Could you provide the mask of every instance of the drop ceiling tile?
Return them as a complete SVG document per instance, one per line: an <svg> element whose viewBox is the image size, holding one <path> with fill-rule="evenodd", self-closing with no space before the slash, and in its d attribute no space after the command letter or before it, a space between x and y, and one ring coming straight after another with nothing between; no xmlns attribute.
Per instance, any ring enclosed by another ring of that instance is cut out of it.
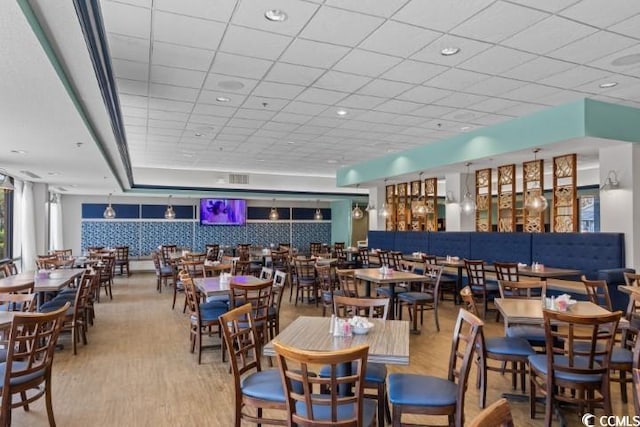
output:
<svg viewBox="0 0 640 427"><path fill-rule="evenodd" d="M593 67L600 68L616 72L633 72L640 64L640 44L638 44L603 57L599 59L592 61L589 65Z"/></svg>
<svg viewBox="0 0 640 427"><path fill-rule="evenodd" d="M290 123L303 124L307 122L313 118L313 116L306 115L289 113L284 112L280 112L273 117L272 121L277 122Z"/></svg>
<svg viewBox="0 0 640 427"><path fill-rule="evenodd" d="M546 105L530 103L524 103L522 102L516 105L496 112L498 113L518 117L522 117L527 115L532 114L548 107L544 106ZM477 108L477 103L473 108Z"/></svg>
<svg viewBox="0 0 640 427"><path fill-rule="evenodd" d="M237 76L249 78L260 79L264 76L267 71L273 62L260 59L247 57L219 52L216 56L211 71L215 73L231 76Z"/></svg>
<svg viewBox="0 0 640 427"><path fill-rule="evenodd" d="M488 7L455 28L451 32L456 35L477 39L489 42L498 42L515 34L527 28L548 16L548 13L538 11L528 8L502 1L497 1Z"/></svg>
<svg viewBox="0 0 640 427"><path fill-rule="evenodd" d="M361 44L359 46L360 48L373 51L406 58L418 51L428 44L432 42L442 35L441 33L402 23L393 21L387 21L381 26Z"/></svg>
<svg viewBox="0 0 640 427"><path fill-rule="evenodd" d="M125 94L132 95L147 96L148 94L147 82L117 78L116 81L119 92Z"/></svg>
<svg viewBox="0 0 640 427"><path fill-rule="evenodd" d="M569 18L584 22L594 26L603 27L607 27L622 21L633 15L640 13L640 2L634 1L622 1L616 2L609 7L603 7L602 1L594 0L583 0L561 11L560 14Z"/></svg>
<svg viewBox="0 0 640 427"><path fill-rule="evenodd" d="M261 136L266 138L270 138L281 139L286 138L287 134L286 132L281 132L271 131L262 129L258 129L254 134L254 136Z"/></svg>
<svg viewBox="0 0 640 427"><path fill-rule="evenodd" d="M209 0L192 0L186 1L164 0L153 0L154 9L201 18L215 20L224 22L229 20L236 4L236 0L216 0L214 3Z"/></svg>
<svg viewBox="0 0 640 427"><path fill-rule="evenodd" d="M365 121L373 123L392 123L400 115L389 112L377 111L370 111L362 114L358 116L358 121ZM342 127L351 128L347 126L343 125ZM369 128L362 130L370 130Z"/></svg>
<svg viewBox="0 0 640 427"><path fill-rule="evenodd" d="M512 91L505 93L501 97L524 102L529 102L533 100L538 97L550 95L556 92L558 89L553 87L536 84L532 83L533 84L528 84Z"/></svg>
<svg viewBox="0 0 640 427"><path fill-rule="evenodd" d="M621 50L639 43L636 39L621 36L605 31L599 31L564 47L549 53L549 56L572 62L585 64L617 51Z"/></svg>
<svg viewBox="0 0 640 427"><path fill-rule="evenodd" d="M168 120L148 119L147 125L151 128L161 128L176 129L183 130L186 125L185 121Z"/></svg>
<svg viewBox="0 0 640 427"><path fill-rule="evenodd" d="M307 125L320 126L331 128L335 128L339 126L344 122L344 118L339 118L334 115L336 117L323 117L319 116L314 118L307 123Z"/></svg>
<svg viewBox="0 0 640 427"><path fill-rule="evenodd" d="M412 126L416 126L421 124L425 122L425 119L422 117L418 117L411 115L403 115L393 120L393 123L399 125L405 126L409 125ZM415 115L415 111L411 113Z"/></svg>
<svg viewBox="0 0 640 427"><path fill-rule="evenodd" d="M372 109L386 100L383 98L371 96L354 94L340 101L340 106L347 108L365 108Z"/></svg>
<svg viewBox="0 0 640 427"><path fill-rule="evenodd" d="M155 83L151 83L149 89L149 95L154 97L180 101L193 102L195 101L199 91L197 89L167 85Z"/></svg>
<svg viewBox="0 0 640 427"><path fill-rule="evenodd" d="M640 13L610 27L609 26L609 30L615 32L640 39Z"/></svg>
<svg viewBox="0 0 640 427"><path fill-rule="evenodd" d="M583 66L578 66L573 68L546 78L540 80L540 83L563 88L571 88L583 85L588 82L603 78L609 74L605 71Z"/></svg>
<svg viewBox="0 0 640 427"><path fill-rule="evenodd" d="M416 110L411 113L413 116L438 118L455 111L457 111L456 109L439 105L427 105Z"/></svg>
<svg viewBox="0 0 640 427"><path fill-rule="evenodd" d="M258 120L264 120L264 121L272 119L276 114L274 111L262 110L258 110L245 108L241 108L235 113L234 117L237 118L249 119Z"/></svg>
<svg viewBox="0 0 640 427"><path fill-rule="evenodd" d="M288 100L257 96L249 96L242 107L262 110L275 111L279 111L291 101Z"/></svg>
<svg viewBox="0 0 640 427"><path fill-rule="evenodd" d="M499 46L495 46L460 64L460 68L490 74L499 74L503 72L535 58L533 55L523 52Z"/></svg>
<svg viewBox="0 0 640 427"><path fill-rule="evenodd" d="M454 36L450 34L445 34L415 54L410 57L413 59L438 64L448 66L454 66L491 47L492 44L482 42L461 37ZM449 56L442 55L441 51L446 48L451 48L455 47L460 49L459 53Z"/></svg>
<svg viewBox="0 0 640 427"><path fill-rule="evenodd" d="M347 11L329 7L323 6L315 15L307 25L300 35L301 37L313 40L354 47L357 45L377 28L385 19Z"/></svg>
<svg viewBox="0 0 640 427"><path fill-rule="evenodd" d="M535 82L552 75L556 74L574 67L576 65L566 62L543 57L537 57L531 61L524 63L503 73L503 76L526 81Z"/></svg>
<svg viewBox="0 0 640 427"><path fill-rule="evenodd" d="M493 2L495 0L433 0L429 1L419 0L412 0L392 17L392 19L444 32L448 32L452 28L466 20Z"/></svg>
<svg viewBox="0 0 640 427"><path fill-rule="evenodd" d="M457 110L441 116L442 119L460 122L469 122L480 117L484 116L486 114L476 111L461 109L457 109ZM472 108L477 111L476 104Z"/></svg>
<svg viewBox="0 0 640 427"><path fill-rule="evenodd" d="M551 12L556 12L565 8L570 5L575 3L578 0L510 0L514 3L517 3L526 6Z"/></svg>
<svg viewBox="0 0 640 427"><path fill-rule="evenodd" d="M153 37L155 41L160 41L212 50L217 48L225 28L224 24L212 21L164 12L156 11L153 15Z"/></svg>
<svg viewBox="0 0 640 427"><path fill-rule="evenodd" d="M552 94L545 96L540 97L535 99L536 102L547 105L554 106L565 104L583 99L585 98L585 94L580 92L574 91L562 90L558 90Z"/></svg>
<svg viewBox="0 0 640 427"><path fill-rule="evenodd" d="M151 9L114 2L102 2L102 6L101 10L103 14L103 19L109 32L127 36L145 39L149 39L151 26Z"/></svg>
<svg viewBox="0 0 640 427"><path fill-rule="evenodd" d="M400 58L375 53L358 49L354 49L332 68L336 70L367 76L374 77L378 76L387 70L401 62Z"/></svg>
<svg viewBox="0 0 640 427"><path fill-rule="evenodd" d="M246 98L246 95L236 94L231 94L219 91L202 90L198 98L198 103L215 104L222 105L232 107L238 107L242 105ZM224 97L230 100L227 102L221 102L216 99L219 97Z"/></svg>
<svg viewBox="0 0 640 427"><path fill-rule="evenodd" d="M465 108L469 106L483 101L487 99L486 97L461 92L457 92L448 96L437 101L437 104L440 105L455 108Z"/></svg>
<svg viewBox="0 0 640 427"><path fill-rule="evenodd" d="M314 103L321 104L332 105L338 102L349 94L346 93L328 90L315 88L312 87L307 89L298 96L296 100L298 101Z"/></svg>
<svg viewBox="0 0 640 427"><path fill-rule="evenodd" d="M121 59L140 62L149 62L149 57L150 41L146 39L140 39L118 35L112 33L108 33L109 52L110 52L111 59Z"/></svg>
<svg viewBox="0 0 640 427"><path fill-rule="evenodd" d="M388 80L376 79L358 91L359 94L375 96L386 98L392 98L412 88L412 85Z"/></svg>
<svg viewBox="0 0 640 427"><path fill-rule="evenodd" d="M530 27L510 38L502 42L502 44L510 47L540 54L544 54L574 41L582 38L597 31L595 28L557 16L550 16L550 17Z"/></svg>
<svg viewBox="0 0 640 427"><path fill-rule="evenodd" d="M640 79L632 77L616 74L610 74L602 78L574 88L576 90L596 94L600 94L612 96L619 96L626 97L623 95L631 95L629 89L634 86L640 84ZM599 85L604 83L608 83L610 82L615 82L619 84L612 88L600 88Z"/></svg>
<svg viewBox="0 0 640 427"><path fill-rule="evenodd" d="M171 44L159 42L155 42L153 48L151 62L154 65L158 65L203 71L208 71L214 56L214 51L183 46L179 46Z"/></svg>
<svg viewBox="0 0 640 427"><path fill-rule="evenodd" d="M177 68L160 66L151 66L151 82L156 83L193 88L198 88L202 87L206 73L201 71L189 70Z"/></svg>
<svg viewBox="0 0 640 427"><path fill-rule="evenodd" d="M235 76L232 77L213 73L209 73L206 78L204 85L204 89L215 90L223 90L232 93L248 94L252 91L259 81L257 80L242 78Z"/></svg>
<svg viewBox="0 0 640 427"><path fill-rule="evenodd" d="M444 90L431 87L421 86L417 86L403 93L398 96L399 99L411 101L426 104L430 103L449 95L449 91Z"/></svg>
<svg viewBox="0 0 640 427"><path fill-rule="evenodd" d="M371 78L354 75L352 74L335 71L328 71L312 85L319 88L347 92L354 92L371 81Z"/></svg>
<svg viewBox="0 0 640 427"><path fill-rule="evenodd" d="M132 126L139 126L146 127L147 123L147 118L143 117L123 116L123 119L125 127Z"/></svg>
<svg viewBox="0 0 640 427"><path fill-rule="evenodd" d="M513 117L506 115L493 114L489 114L478 119L474 121L481 125L487 126L496 124L508 121L509 120L513 119Z"/></svg>
<svg viewBox="0 0 640 427"><path fill-rule="evenodd" d="M273 60L277 59L285 49L291 41L291 37L232 25L227 29L220 47L220 51L258 58Z"/></svg>
<svg viewBox="0 0 640 427"><path fill-rule="evenodd" d="M321 135L330 130L331 129L327 127L317 126L304 125L297 129L298 134L299 133L311 135Z"/></svg>
<svg viewBox="0 0 640 427"><path fill-rule="evenodd" d="M462 90L470 86L478 83L489 78L488 75L460 69L456 68L452 68L427 81L426 84L430 87L453 90L457 91Z"/></svg>
<svg viewBox="0 0 640 427"><path fill-rule="evenodd" d="M182 129L173 129L161 127L161 128L150 127L151 126L147 127L147 134L151 136L157 135L168 136L173 136L178 137L183 133Z"/></svg>
<svg viewBox="0 0 640 427"><path fill-rule="evenodd" d="M396 113L409 113L413 111L422 106L422 104L407 101L397 100L390 100L376 107L375 110L380 111Z"/></svg>
<svg viewBox="0 0 640 427"><path fill-rule="evenodd" d="M387 0L383 1L375 0L360 0L355 2L351 0L327 0L325 4L339 8L384 17L389 17L401 7L407 0Z"/></svg>
<svg viewBox="0 0 640 427"><path fill-rule="evenodd" d="M306 25L308 21L318 8L318 5L294 0L278 0L270 1L267 6L263 0L243 0L234 14L232 22L243 26L286 35L295 36ZM275 22L267 20L264 15L266 11L273 9L285 11L289 18L282 22Z"/></svg>
<svg viewBox="0 0 640 427"><path fill-rule="evenodd" d="M405 60L394 67L380 77L391 80L417 84L421 83L447 70L447 67L439 65L410 60Z"/></svg>
<svg viewBox="0 0 640 427"><path fill-rule="evenodd" d="M149 67L147 63L144 63L131 61L116 59L112 59L111 63L116 77L131 80L147 81L149 76Z"/></svg>
<svg viewBox="0 0 640 427"><path fill-rule="evenodd" d="M352 121L348 121L341 125L341 128L346 129L361 131L366 131L370 129L371 127L371 122L369 121L357 120L350 120ZM386 114L384 113L371 113L374 114Z"/></svg>
<svg viewBox="0 0 640 427"><path fill-rule="evenodd" d="M216 126L222 126L228 121L228 117L219 117L214 115L206 114L194 114L196 113L190 115L188 125L190 127L199 127L203 125Z"/></svg>
<svg viewBox="0 0 640 427"><path fill-rule="evenodd" d="M297 129L299 126L298 124L290 123L285 123L273 122L269 121L261 128L266 130L283 131L287 131L291 132Z"/></svg>
<svg viewBox="0 0 640 427"><path fill-rule="evenodd" d="M282 56L280 61L284 62L308 66L312 67L327 68L331 67L343 57L350 50L347 47L296 38L286 50Z"/></svg>
<svg viewBox="0 0 640 427"><path fill-rule="evenodd" d="M396 134L402 132L403 129L404 131L405 126L400 125L384 124L377 124L372 127L371 130L375 132L385 133L392 134Z"/></svg>
<svg viewBox="0 0 640 427"><path fill-rule="evenodd" d="M264 80L282 83L286 83L304 86L309 86L325 71L318 68L313 68L305 66L287 64L285 63L277 62L271 69Z"/></svg>
<svg viewBox="0 0 640 427"><path fill-rule="evenodd" d="M200 104L196 104L193 110L193 114L210 115L221 117L230 117L234 114L237 109L236 108L219 106L220 105Z"/></svg>
<svg viewBox="0 0 640 427"><path fill-rule="evenodd" d="M500 77L490 77L466 88L465 91L471 93L489 96L498 96L504 93L515 89L527 83L519 81Z"/></svg>
<svg viewBox="0 0 640 427"><path fill-rule="evenodd" d="M327 105L310 103L297 101L293 101L283 108L282 111L297 114L305 114L310 116L314 116L319 114L323 111L327 109Z"/></svg>
<svg viewBox="0 0 640 427"><path fill-rule="evenodd" d="M494 113L506 109L510 108L514 108L522 104L518 102L505 99L495 98L489 98L489 99L473 105L473 110L484 111L482 112Z"/></svg>
<svg viewBox="0 0 640 427"><path fill-rule="evenodd" d="M301 86L262 81L254 90L252 95L256 96L269 97L273 98L288 99L293 99L301 93L305 88Z"/></svg>

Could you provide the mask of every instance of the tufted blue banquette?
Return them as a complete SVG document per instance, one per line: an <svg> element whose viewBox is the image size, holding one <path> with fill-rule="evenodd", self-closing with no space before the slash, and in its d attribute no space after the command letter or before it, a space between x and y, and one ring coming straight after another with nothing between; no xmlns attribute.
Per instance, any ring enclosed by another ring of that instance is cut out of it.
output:
<svg viewBox="0 0 640 427"><path fill-rule="evenodd" d="M430 255L443 256L457 256L461 258L471 258L470 241L471 232L437 232L435 233L429 233L429 248L428 252Z"/></svg>
<svg viewBox="0 0 640 427"><path fill-rule="evenodd" d="M513 262L530 263L531 253L531 234L527 233L478 233L474 232L470 234L470 257L473 259L481 259L488 263L501 262Z"/></svg>

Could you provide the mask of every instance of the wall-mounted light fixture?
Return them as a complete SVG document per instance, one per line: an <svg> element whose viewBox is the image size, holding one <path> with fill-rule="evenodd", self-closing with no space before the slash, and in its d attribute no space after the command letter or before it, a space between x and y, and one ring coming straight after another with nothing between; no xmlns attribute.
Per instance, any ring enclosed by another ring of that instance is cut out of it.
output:
<svg viewBox="0 0 640 427"><path fill-rule="evenodd" d="M447 191L445 197L445 203L448 204L456 203L456 201L454 195L452 191Z"/></svg>
<svg viewBox="0 0 640 427"><path fill-rule="evenodd" d="M610 170L608 173L607 177L602 185L601 184L600 190L605 191L611 190L614 189L618 189L620 185L620 183L618 180L617 174L614 170Z"/></svg>

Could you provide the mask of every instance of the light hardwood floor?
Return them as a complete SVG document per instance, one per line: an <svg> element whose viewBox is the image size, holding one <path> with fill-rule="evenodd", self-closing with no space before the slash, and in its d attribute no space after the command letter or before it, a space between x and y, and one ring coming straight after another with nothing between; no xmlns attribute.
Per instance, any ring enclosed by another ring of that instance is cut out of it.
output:
<svg viewBox="0 0 640 427"><path fill-rule="evenodd" d="M68 334L59 340L66 347L55 355L53 377L53 402L57 426L233 426L233 387L227 364L221 363L220 350L204 350L202 364L198 366L196 357L189 353L188 317L178 309L171 311L172 288L165 288L161 295L155 291L155 278L152 274L136 273L129 278L116 278L111 301L103 297L97 307L96 325L89 329L87 346L79 345L77 356L72 356ZM457 309L451 301L445 301L440 314L441 332L436 333L431 314L426 312L422 335L411 335L411 364L405 367L389 366L389 372L409 372L446 376L452 329ZM44 402L41 398L27 413L20 408L13 410L13 426L48 426ZM321 308L306 304L290 305L286 291L282 314L284 327L297 315L321 315ZM487 404L496 401L502 392L510 392L510 378L490 371ZM543 413L539 413L538 419L530 421L528 402L514 402L511 406L516 426L542 426ZM479 412L474 368L466 398L467 421ZM613 389L615 415L631 414L632 405L621 404L617 383ZM503 334L502 324L489 319L485 331L486 336ZM566 413L570 425L581 425L578 414ZM430 423L446 424L446 420L441 417ZM182 307L182 295L176 307Z"/></svg>

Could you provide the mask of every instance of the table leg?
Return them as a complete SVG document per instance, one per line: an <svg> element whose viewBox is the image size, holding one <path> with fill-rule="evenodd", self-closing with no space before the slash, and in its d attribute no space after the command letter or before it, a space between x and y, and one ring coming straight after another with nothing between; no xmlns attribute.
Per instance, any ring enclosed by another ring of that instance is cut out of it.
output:
<svg viewBox="0 0 640 427"><path fill-rule="evenodd" d="M462 281L463 267L458 267L457 270L456 291L454 298L454 302L456 306L461 304L460 292L462 289Z"/></svg>
<svg viewBox="0 0 640 427"><path fill-rule="evenodd" d="M336 368L338 377L348 376L352 375L352 371L351 362L346 363L342 363L338 364ZM343 383L338 385L338 394L341 396L352 396L352 384Z"/></svg>
<svg viewBox="0 0 640 427"><path fill-rule="evenodd" d="M371 282L367 280L366 282L365 280L365 297L370 297L371 295Z"/></svg>
<svg viewBox="0 0 640 427"><path fill-rule="evenodd" d="M395 287L395 283L389 283L390 297L390 301L391 309L389 314L389 318L390 320L394 320L395 319L396 297Z"/></svg>

